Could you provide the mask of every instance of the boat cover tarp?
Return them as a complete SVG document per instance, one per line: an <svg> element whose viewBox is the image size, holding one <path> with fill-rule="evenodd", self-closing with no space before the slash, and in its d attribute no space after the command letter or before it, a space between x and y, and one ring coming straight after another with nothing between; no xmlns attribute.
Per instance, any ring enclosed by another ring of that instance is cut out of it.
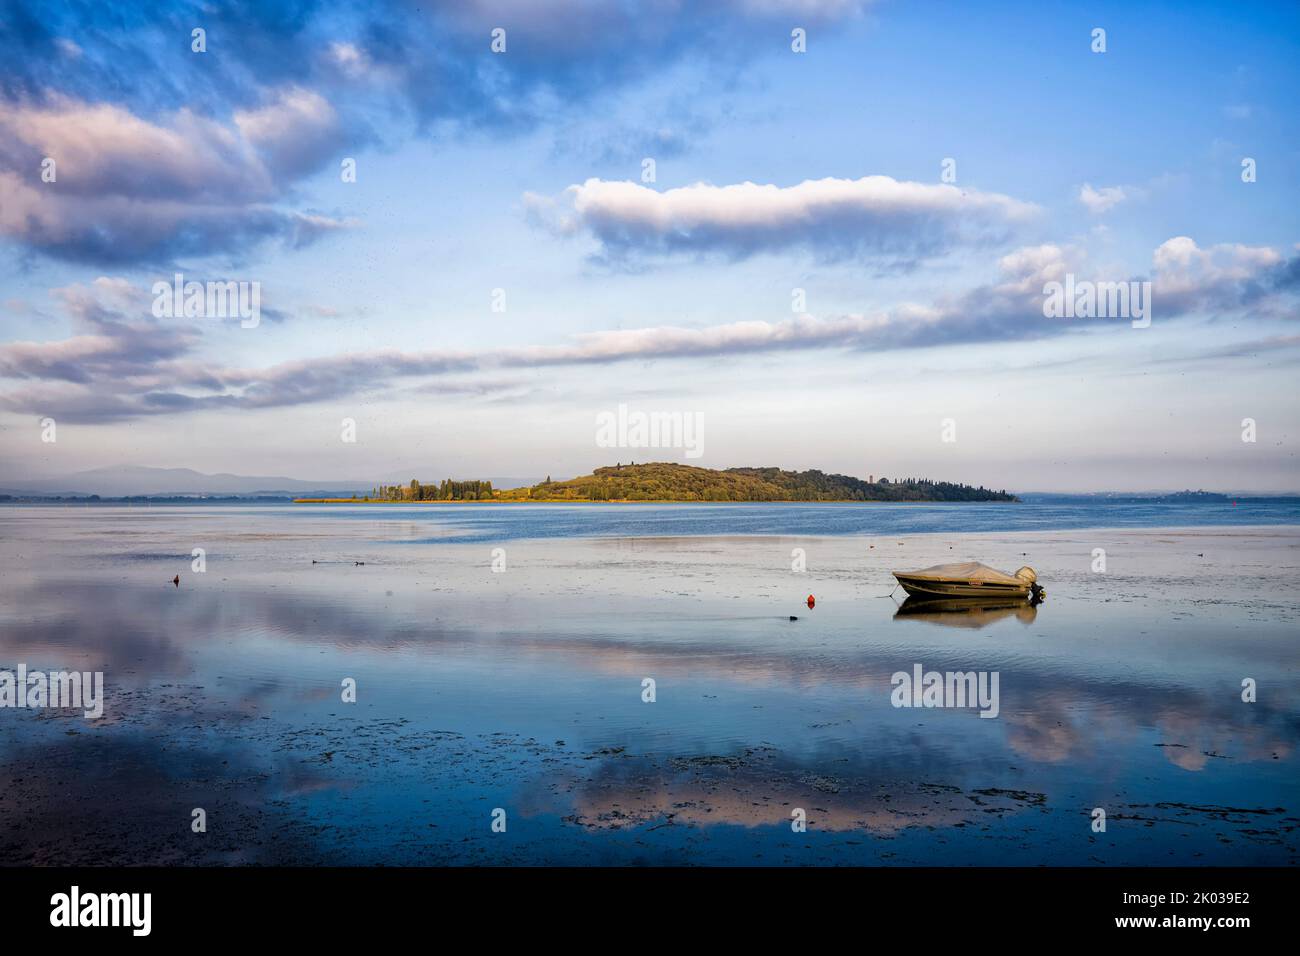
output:
<svg viewBox="0 0 1300 956"><path fill-rule="evenodd" d="M981 581L980 582L1023 586L1025 582L1011 575L978 562L971 561L959 563L937 565L916 571L906 572L897 572L908 576L937 580Z"/></svg>

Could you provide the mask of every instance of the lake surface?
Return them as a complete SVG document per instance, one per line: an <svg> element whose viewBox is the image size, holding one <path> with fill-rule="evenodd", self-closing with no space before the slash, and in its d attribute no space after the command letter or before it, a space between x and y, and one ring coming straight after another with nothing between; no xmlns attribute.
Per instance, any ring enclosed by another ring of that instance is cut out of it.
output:
<svg viewBox="0 0 1300 956"><path fill-rule="evenodd" d="M6 863L713 864L1077 865L1294 864L1300 808L1296 744L1300 731L1300 504L1228 504L364 506L0 506L0 668L102 670L108 699L99 721L68 711L0 708L0 842ZM1032 564L1048 592L1043 605L952 609L903 603L889 571L973 558L1009 570ZM970 707L893 707L894 673L927 670L998 674L998 716ZM194 809L206 811L207 832L191 831ZM344 680L356 681L356 703L342 701ZM194 548L204 549L205 571L192 570ZM1245 679L1255 682L1255 702L1241 700Z"/></svg>

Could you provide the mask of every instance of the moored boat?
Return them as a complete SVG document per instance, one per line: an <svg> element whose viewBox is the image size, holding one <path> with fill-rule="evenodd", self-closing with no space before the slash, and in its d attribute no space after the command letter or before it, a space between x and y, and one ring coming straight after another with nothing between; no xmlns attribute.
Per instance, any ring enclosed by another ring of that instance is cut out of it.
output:
<svg viewBox="0 0 1300 956"><path fill-rule="evenodd" d="M1012 575L981 563L973 562L938 565L915 571L894 571L894 575L908 594L927 597L962 598L1016 597L1029 597L1031 593L1040 594L1042 589L1037 586L1036 572L1026 565Z"/></svg>

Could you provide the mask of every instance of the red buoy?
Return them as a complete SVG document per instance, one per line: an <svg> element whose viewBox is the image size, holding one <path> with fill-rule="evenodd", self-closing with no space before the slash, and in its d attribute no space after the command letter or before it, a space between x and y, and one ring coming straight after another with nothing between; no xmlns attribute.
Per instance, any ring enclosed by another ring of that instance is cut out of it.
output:
<svg viewBox="0 0 1300 956"><path fill-rule="evenodd" d="M814 596L810 594L807 599L807 605L810 609L814 608L816 602Z"/></svg>

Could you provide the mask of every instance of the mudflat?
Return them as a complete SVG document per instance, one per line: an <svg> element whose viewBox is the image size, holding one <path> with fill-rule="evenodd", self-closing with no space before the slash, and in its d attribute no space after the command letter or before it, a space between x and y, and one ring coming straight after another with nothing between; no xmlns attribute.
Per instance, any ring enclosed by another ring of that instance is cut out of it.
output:
<svg viewBox="0 0 1300 956"><path fill-rule="evenodd" d="M470 529L441 514L350 514L193 507L164 508L0 508L0 667L104 673L103 717L52 708L0 708L0 844L5 864L472 863L1239 865L1297 862L1300 528L1293 526L819 534L567 535L520 537ZM1008 569L1032 564L1049 595L1041 607L931 608L906 605L889 572L970 558ZM985 720L976 706L894 706L895 674L997 673L998 714Z"/></svg>

